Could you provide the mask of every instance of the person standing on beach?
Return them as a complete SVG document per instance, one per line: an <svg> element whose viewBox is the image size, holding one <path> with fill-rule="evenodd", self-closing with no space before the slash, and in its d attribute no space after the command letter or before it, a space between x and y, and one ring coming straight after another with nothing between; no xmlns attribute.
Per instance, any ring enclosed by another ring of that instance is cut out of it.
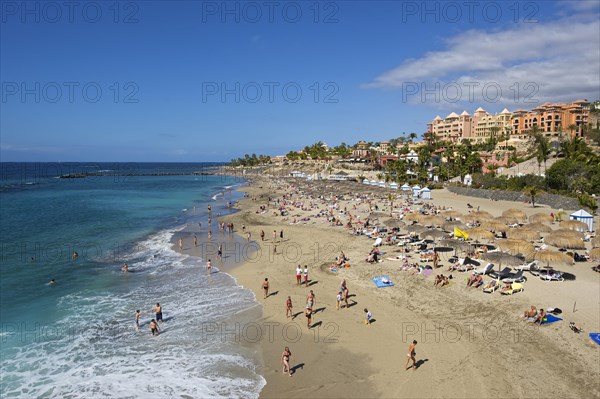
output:
<svg viewBox="0 0 600 399"><path fill-rule="evenodd" d="M366 307L364 310L364 311L366 315L366 318L364 322L365 325L370 325L371 323L372 314L371 313Z"/></svg>
<svg viewBox="0 0 600 399"><path fill-rule="evenodd" d="M197 243L197 237L198 236L194 235L194 245L196 248L198 244Z"/></svg>
<svg viewBox="0 0 600 399"><path fill-rule="evenodd" d="M292 317L292 307L293 309L292 301L290 296L288 296L286 303L286 318Z"/></svg>
<svg viewBox="0 0 600 399"><path fill-rule="evenodd" d="M207 264L207 270L208 274L211 274L212 272L212 264L211 259L208 259Z"/></svg>
<svg viewBox="0 0 600 399"><path fill-rule="evenodd" d="M222 242L218 247L217 254L220 260L221 258L222 260L223 251L222 253L223 246Z"/></svg>
<svg viewBox="0 0 600 399"><path fill-rule="evenodd" d="M310 290L309 294L307 296L306 302L309 307L312 308L316 305L316 299L313 290Z"/></svg>
<svg viewBox="0 0 600 399"><path fill-rule="evenodd" d="M251 233L249 232L246 233L247 239L247 241L250 242L251 237Z"/></svg>
<svg viewBox="0 0 600 399"><path fill-rule="evenodd" d="M265 279L262 285L264 292L264 298L265 300L268 296L269 286L268 278L265 278Z"/></svg>
<svg viewBox="0 0 600 399"><path fill-rule="evenodd" d="M272 238L273 242L275 242L277 237L277 233L276 230L273 230Z"/></svg>
<svg viewBox="0 0 600 399"><path fill-rule="evenodd" d="M308 268L306 264L303 272L304 276L304 282L306 287L308 287Z"/></svg>
<svg viewBox="0 0 600 399"><path fill-rule="evenodd" d="M181 237L179 239L179 250L182 251L183 249L183 241Z"/></svg>
<svg viewBox="0 0 600 399"><path fill-rule="evenodd" d="M296 275L297 285L299 286L301 285L302 273L302 269L301 265L298 265L296 269Z"/></svg>
<svg viewBox="0 0 600 399"><path fill-rule="evenodd" d="M437 252L438 251L434 251L433 256L433 265L434 269L437 268L438 268L439 256Z"/></svg>
<svg viewBox="0 0 600 399"><path fill-rule="evenodd" d="M265 234L264 230L261 230L260 237L261 237L261 241L264 241Z"/></svg>
<svg viewBox="0 0 600 399"><path fill-rule="evenodd" d="M416 356L415 347L418 341L414 340L413 341L408 348L407 361L406 359L405 369L407 370L411 367L408 367L408 363L412 360L412 364L413 372L416 368L415 367L416 363L415 354Z"/></svg>
<svg viewBox="0 0 600 399"><path fill-rule="evenodd" d="M311 328L312 312L312 308L311 308L307 305L304 313L307 319L307 326L309 330Z"/></svg>
<svg viewBox="0 0 600 399"><path fill-rule="evenodd" d="M289 362L291 358L292 355L290 349L289 351L289 347L285 347L283 352L282 355L281 359L283 366L283 373L287 372L290 377L292 376L290 367Z"/></svg>
<svg viewBox="0 0 600 399"><path fill-rule="evenodd" d="M343 292L339 291L337 296L336 299L336 309L339 310L340 308L341 303L342 299L342 293Z"/></svg>
<svg viewBox="0 0 600 399"><path fill-rule="evenodd" d="M343 292L344 296L345 308L349 308L348 299L349 295L349 291L347 286Z"/></svg>
<svg viewBox="0 0 600 399"><path fill-rule="evenodd" d="M283 228L280 232L280 241L283 241L284 234L283 232Z"/></svg>

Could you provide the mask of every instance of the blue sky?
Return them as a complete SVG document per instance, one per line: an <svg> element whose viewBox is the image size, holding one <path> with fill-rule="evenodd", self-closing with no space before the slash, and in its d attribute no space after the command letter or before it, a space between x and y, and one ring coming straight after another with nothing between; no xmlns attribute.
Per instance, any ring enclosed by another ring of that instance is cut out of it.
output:
<svg viewBox="0 0 600 399"><path fill-rule="evenodd" d="M378 141L426 130L426 124L437 115L473 110L480 106L489 111L528 109L540 103L600 98L600 1L477 2L470 8L467 2L372 2L350 1L326 2L173 2L149 1L127 2L77 2L73 9L61 2L23 2L1 1L0 68L2 86L0 109L0 155L2 161L225 161L249 153L276 155L322 140L331 145L361 140Z"/></svg>

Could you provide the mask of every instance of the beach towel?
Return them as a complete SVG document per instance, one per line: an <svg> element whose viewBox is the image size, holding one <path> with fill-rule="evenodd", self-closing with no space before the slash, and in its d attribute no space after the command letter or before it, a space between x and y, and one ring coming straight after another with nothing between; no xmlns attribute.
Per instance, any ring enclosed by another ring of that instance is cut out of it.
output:
<svg viewBox="0 0 600 399"><path fill-rule="evenodd" d="M372 279L376 286L379 288L394 286L394 285L391 281L388 276L378 276L380 277L375 277ZM384 281L387 281L387 283L384 283Z"/></svg>
<svg viewBox="0 0 600 399"><path fill-rule="evenodd" d="M552 323L563 320L564 319L555 316L551 314L547 314L547 315L542 324L543 325L551 324Z"/></svg>
<svg viewBox="0 0 600 399"><path fill-rule="evenodd" d="M600 333L589 333L589 335L592 341L593 341L597 344L600 345Z"/></svg>

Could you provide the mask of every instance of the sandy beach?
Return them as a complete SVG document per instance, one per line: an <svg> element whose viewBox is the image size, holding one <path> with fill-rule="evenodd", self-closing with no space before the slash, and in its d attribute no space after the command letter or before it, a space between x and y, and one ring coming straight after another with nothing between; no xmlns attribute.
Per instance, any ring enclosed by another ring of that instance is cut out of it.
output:
<svg viewBox="0 0 600 399"><path fill-rule="evenodd" d="M352 235L351 229L328 222L326 213L330 212L345 222L344 208L363 222L369 217L369 203L351 198L361 193L372 196L371 206L377 206L383 220L390 211L389 190L361 186L356 183L306 182L298 189L298 180L286 179L270 180L264 177L251 180L251 186L241 189L248 194L237 206L240 212L218 220L234 223L236 233L243 238L236 256L246 259L241 265L228 269L242 286L251 289L262 306L262 317L253 324L237 329L243 341L260 342L263 364L261 372L267 381L261 397L350 397L423 398L436 397L459 398L528 397L577 398L600 397L600 347L590 340L587 333L600 331L600 274L591 270L592 261L558 268L576 276L575 281L547 282L528 274L524 292L507 296L466 287L466 280L470 273L448 272L450 252L440 253L439 272L454 275L448 286L434 287L434 275L412 274L399 268L403 261L385 259L402 255L397 245L382 245L382 263L367 263L365 259L373 246L374 238ZM467 203L498 216L511 207L519 209L528 214L557 212L547 207L458 196L446 190L434 190L430 204L448 207L467 215ZM521 315L532 305L542 308L560 308L562 321L540 327L526 321ZM349 292L349 307L336 310L336 297L345 278ZM281 355L285 345L291 349L292 378L282 372ZM309 267L309 287L296 285L295 272L297 265ZM310 330L303 312L311 289L316 301ZM405 369L408 346L416 339L416 368ZM341 250L349 259L350 267L329 270ZM395 286L377 288L372 279L378 276L388 276ZM289 295L293 303L293 318L286 317L286 300ZM269 296L263 300L263 284L265 277L270 282ZM585 330L577 335L569 327L571 321ZM372 313L372 324L365 324L365 308ZM399 193L394 205L395 212L403 206ZM411 261L419 261L418 254L411 254ZM281 207L290 211L281 217ZM346 194L345 199L331 197Z"/></svg>

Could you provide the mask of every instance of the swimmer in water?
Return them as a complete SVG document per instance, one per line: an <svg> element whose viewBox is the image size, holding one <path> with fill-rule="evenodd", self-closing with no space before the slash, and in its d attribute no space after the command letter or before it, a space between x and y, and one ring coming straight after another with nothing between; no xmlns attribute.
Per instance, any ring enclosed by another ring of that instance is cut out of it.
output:
<svg viewBox="0 0 600 399"><path fill-rule="evenodd" d="M53 285L57 283L56 282L55 279L51 279L47 284L49 285Z"/></svg>
<svg viewBox="0 0 600 399"><path fill-rule="evenodd" d="M125 262L122 268L123 273L127 273L128 271L128 266L126 262Z"/></svg>

